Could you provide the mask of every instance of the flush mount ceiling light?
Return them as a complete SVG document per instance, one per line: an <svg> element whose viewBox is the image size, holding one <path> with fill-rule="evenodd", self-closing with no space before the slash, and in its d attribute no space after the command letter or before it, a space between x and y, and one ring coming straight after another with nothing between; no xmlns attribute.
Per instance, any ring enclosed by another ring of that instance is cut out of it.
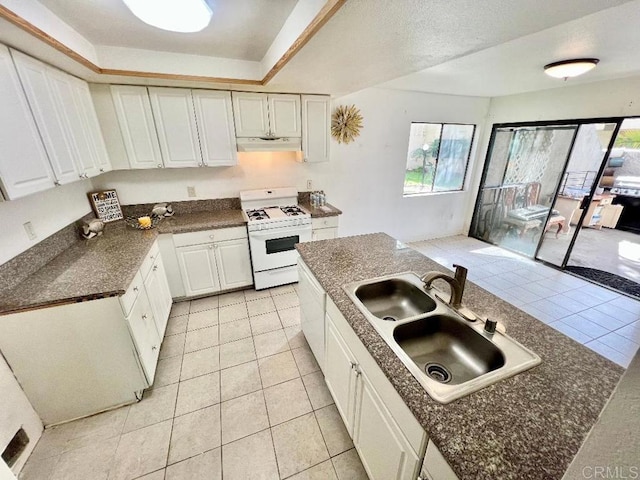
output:
<svg viewBox="0 0 640 480"><path fill-rule="evenodd" d="M544 67L544 72L548 75L557 78L563 78L565 79L581 75L591 70L598 64L599 59L591 58L583 58L581 59L576 59L554 62L549 64Z"/></svg>
<svg viewBox="0 0 640 480"><path fill-rule="evenodd" d="M184 33L201 31L209 24L212 15L212 11L205 0L122 0L134 15L144 22L152 26L162 29L171 31Z"/></svg>

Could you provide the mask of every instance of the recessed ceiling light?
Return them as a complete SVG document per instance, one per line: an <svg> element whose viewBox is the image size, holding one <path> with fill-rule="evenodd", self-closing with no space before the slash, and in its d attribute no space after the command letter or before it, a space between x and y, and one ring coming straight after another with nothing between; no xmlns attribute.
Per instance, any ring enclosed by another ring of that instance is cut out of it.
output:
<svg viewBox="0 0 640 480"><path fill-rule="evenodd" d="M557 78L563 78L565 79L581 75L591 70L598 64L599 59L591 58L583 58L581 59L576 59L554 62L549 64L544 67L544 72L548 75Z"/></svg>
<svg viewBox="0 0 640 480"><path fill-rule="evenodd" d="M187 33L200 31L208 25L211 19L212 13L211 9L205 0L122 0L134 15L144 22L152 26L162 29L177 32Z"/></svg>

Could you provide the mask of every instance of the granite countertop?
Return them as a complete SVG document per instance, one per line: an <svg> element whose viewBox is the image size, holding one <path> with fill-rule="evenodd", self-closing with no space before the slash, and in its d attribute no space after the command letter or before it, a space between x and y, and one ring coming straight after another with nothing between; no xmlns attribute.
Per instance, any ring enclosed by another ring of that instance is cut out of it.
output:
<svg viewBox="0 0 640 480"><path fill-rule="evenodd" d="M164 219L157 227L158 233L172 233L176 234L181 233L185 233L210 229L215 229L241 226L245 226L246 222L240 209L223 210L205 211L189 213L184 213L170 217Z"/></svg>
<svg viewBox="0 0 640 480"><path fill-rule="evenodd" d="M87 241L80 240L73 243L61 253L26 278L13 288L0 290L0 315L61 304L122 295L128 287L158 234L177 234L198 231L243 226L247 225L238 199L206 200L194 202L177 202L176 215L164 219L154 230L142 231L127 227L122 220L106 225L103 235ZM338 215L343 212L328 204L328 211L313 208L308 204L301 203L315 218ZM152 208L151 204L128 206L127 214L132 216L143 215Z"/></svg>
<svg viewBox="0 0 640 480"><path fill-rule="evenodd" d="M299 206L311 214L312 218L317 218L335 216L341 215L343 212L337 208L332 205L327 203L325 206L316 208L317 207L312 207L310 203L305 201L299 203Z"/></svg>
<svg viewBox="0 0 640 480"><path fill-rule="evenodd" d="M14 313L21 310L27 310L55 305L108 297L122 295L131 283L158 234L157 229L142 231L127 227L123 221L105 225L104 235L85 241L77 241L52 260L9 291L3 292L0 301L0 314Z"/></svg>
<svg viewBox="0 0 640 480"><path fill-rule="evenodd" d="M487 315L504 323L508 334L540 356L543 363L532 369L492 385L446 405L439 404L430 397L348 297L341 286L348 283L411 270L419 274L435 270L452 273L443 267L385 234L379 233L296 245L299 253L373 357L460 479L560 479L594 424L623 372L622 368L468 281L463 302L478 315Z"/></svg>
<svg viewBox="0 0 640 480"><path fill-rule="evenodd" d="M2 291L0 299L0 315L14 313L18 311L121 295L126 291L158 235L165 233L181 233L246 225L240 209L224 209L205 212L182 213L165 219L155 229L143 231L127 227L123 221L106 224L103 235L89 240L78 240L56 257L16 286L7 291Z"/></svg>

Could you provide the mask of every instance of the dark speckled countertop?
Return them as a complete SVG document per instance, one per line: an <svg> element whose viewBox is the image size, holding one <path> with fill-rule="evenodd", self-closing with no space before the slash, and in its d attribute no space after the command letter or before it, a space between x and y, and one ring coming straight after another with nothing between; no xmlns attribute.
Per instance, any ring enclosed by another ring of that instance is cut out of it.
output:
<svg viewBox="0 0 640 480"><path fill-rule="evenodd" d="M112 296L122 295L131 282L158 235L156 230L141 231L125 226L124 221L106 224L103 235L86 241L82 240L76 242L52 260L9 291L2 291L0 298L0 314L8 314L18 311Z"/></svg>
<svg viewBox="0 0 640 480"><path fill-rule="evenodd" d="M158 234L177 234L212 229L235 227L246 225L238 199L202 200L195 210L186 207L195 202L181 202L176 215L163 219L155 230L142 231L125 226L123 221L107 224L103 235L89 240L78 240L15 286L0 290L0 315L14 313L18 311L121 295L126 291L156 238ZM341 211L331 205L329 212L312 208L309 204L307 209L313 217L340 215ZM142 215L150 210L150 205L128 206L130 215Z"/></svg>
<svg viewBox="0 0 640 480"><path fill-rule="evenodd" d="M371 234L297 245L301 256L383 371L460 479L537 479L560 479L594 424L623 372L622 368L470 282L465 289L464 304L480 315L488 315L504 323L508 334L543 358L541 365L446 405L440 404L431 399L345 293L342 286L348 283L390 274L413 271L419 274L434 270L450 272L435 262L384 234Z"/></svg>
<svg viewBox="0 0 640 480"><path fill-rule="evenodd" d="M48 263L11 289L0 291L0 315L14 313L18 311L121 295L126 291L158 235L165 233L181 233L246 225L240 209L229 209L204 212L185 213L164 219L156 229L143 231L127 227L123 221L106 224L103 235L89 240L78 240Z"/></svg>
<svg viewBox="0 0 640 480"><path fill-rule="evenodd" d="M310 213L313 218L320 218L324 217L337 216L342 214L342 211L330 204L326 204L324 207L320 207L316 208L311 206L310 202L302 202L298 205Z"/></svg>

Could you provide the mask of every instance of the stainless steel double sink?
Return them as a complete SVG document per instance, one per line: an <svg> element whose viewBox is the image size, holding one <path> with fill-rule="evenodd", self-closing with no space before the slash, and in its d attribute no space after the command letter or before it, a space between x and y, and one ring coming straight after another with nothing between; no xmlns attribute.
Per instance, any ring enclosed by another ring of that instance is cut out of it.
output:
<svg viewBox="0 0 640 480"><path fill-rule="evenodd" d="M541 363L540 357L504 333L486 333L483 320L469 321L430 291L425 291L422 281L416 274L409 272L351 283L342 287L367 319L433 399L441 403L448 403Z"/></svg>

